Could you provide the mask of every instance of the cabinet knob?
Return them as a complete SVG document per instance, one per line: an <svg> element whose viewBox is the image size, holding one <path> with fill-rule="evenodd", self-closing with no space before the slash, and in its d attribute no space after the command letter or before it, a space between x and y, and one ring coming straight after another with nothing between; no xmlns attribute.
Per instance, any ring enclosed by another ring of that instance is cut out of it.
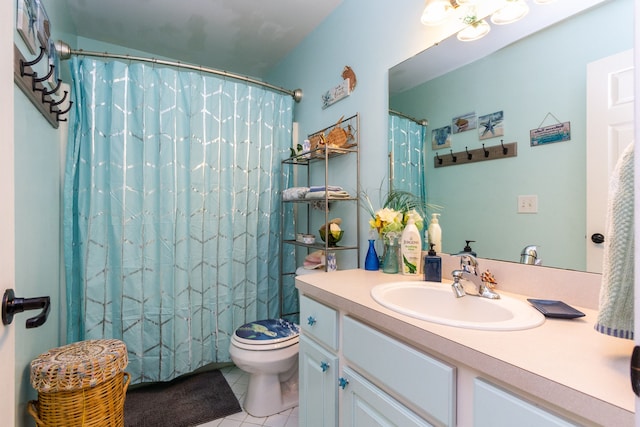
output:
<svg viewBox="0 0 640 427"><path fill-rule="evenodd" d="M316 320L313 316L309 316L307 320L308 325L310 326L314 326L316 322Z"/></svg>
<svg viewBox="0 0 640 427"><path fill-rule="evenodd" d="M349 383L348 379L344 378L345 377L340 377L338 380L338 384L340 388L344 390L345 388Z"/></svg>
<svg viewBox="0 0 640 427"><path fill-rule="evenodd" d="M327 362L323 361L320 364L320 366L323 372L326 372L328 370L330 366Z"/></svg>

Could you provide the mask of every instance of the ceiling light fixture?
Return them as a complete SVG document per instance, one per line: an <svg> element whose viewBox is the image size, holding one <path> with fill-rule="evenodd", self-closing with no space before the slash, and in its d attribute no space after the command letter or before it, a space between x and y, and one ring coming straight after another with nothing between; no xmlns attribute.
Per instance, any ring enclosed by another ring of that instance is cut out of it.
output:
<svg viewBox="0 0 640 427"><path fill-rule="evenodd" d="M448 18L451 12L458 7L458 3L454 0L425 0L425 7L421 17L422 24L427 25L438 25Z"/></svg>
<svg viewBox="0 0 640 427"><path fill-rule="evenodd" d="M491 22L497 25L509 24L517 21L523 18L529 11L529 7L524 0L505 0L505 5L491 16Z"/></svg>
<svg viewBox="0 0 640 427"><path fill-rule="evenodd" d="M475 5L471 4L467 6L464 17L462 19L463 23L467 24L467 27L457 33L458 40L467 42L477 40L483 37L490 32L491 28L489 24L483 19L479 20L477 15L477 11Z"/></svg>

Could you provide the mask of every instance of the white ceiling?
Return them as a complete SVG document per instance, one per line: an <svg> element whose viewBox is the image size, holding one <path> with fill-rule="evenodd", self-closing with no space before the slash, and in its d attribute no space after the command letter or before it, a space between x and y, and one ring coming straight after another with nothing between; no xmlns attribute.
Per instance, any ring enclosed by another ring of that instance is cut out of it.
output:
<svg viewBox="0 0 640 427"><path fill-rule="evenodd" d="M182 61L254 77L261 78L311 32L340 4L342 0L66 0L79 36L115 44Z"/></svg>

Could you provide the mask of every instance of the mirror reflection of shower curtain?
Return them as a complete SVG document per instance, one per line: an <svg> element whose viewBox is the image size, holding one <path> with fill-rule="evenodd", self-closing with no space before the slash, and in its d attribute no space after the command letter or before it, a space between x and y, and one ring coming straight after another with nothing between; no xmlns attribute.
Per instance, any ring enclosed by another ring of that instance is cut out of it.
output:
<svg viewBox="0 0 640 427"><path fill-rule="evenodd" d="M401 190L410 192L426 201L425 187L424 160L423 149L425 133L425 127L407 118L394 114L390 113L389 118L390 170L393 174L390 180L393 190Z"/></svg>
<svg viewBox="0 0 640 427"><path fill-rule="evenodd" d="M235 328L251 320L279 316L278 269L279 228L280 160L288 156L291 139L293 101L290 96L213 76L141 64L73 58L72 67L75 117L70 134L65 175L64 204L64 242L67 289L67 338L69 342L87 339L118 338L127 344L131 382L166 381L210 363L229 361L228 345Z"/></svg>

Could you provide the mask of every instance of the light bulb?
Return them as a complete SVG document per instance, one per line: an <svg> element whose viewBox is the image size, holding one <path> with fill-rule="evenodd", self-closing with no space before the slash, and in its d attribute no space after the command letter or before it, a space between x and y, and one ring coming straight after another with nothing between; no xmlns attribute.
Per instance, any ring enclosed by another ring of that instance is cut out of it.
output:
<svg viewBox="0 0 640 427"><path fill-rule="evenodd" d="M506 0L506 5L494 13L491 17L491 22L497 25L509 24L517 21L523 18L529 11L529 7L524 0Z"/></svg>
<svg viewBox="0 0 640 427"><path fill-rule="evenodd" d="M483 19L469 25L458 33L457 36L458 40L466 42L469 41L474 41L479 39L483 37L490 32L491 26Z"/></svg>
<svg viewBox="0 0 640 427"><path fill-rule="evenodd" d="M449 13L452 9L451 4L449 0L427 0L425 8L422 14L421 19L422 24L427 25L437 25L441 23L448 17Z"/></svg>

